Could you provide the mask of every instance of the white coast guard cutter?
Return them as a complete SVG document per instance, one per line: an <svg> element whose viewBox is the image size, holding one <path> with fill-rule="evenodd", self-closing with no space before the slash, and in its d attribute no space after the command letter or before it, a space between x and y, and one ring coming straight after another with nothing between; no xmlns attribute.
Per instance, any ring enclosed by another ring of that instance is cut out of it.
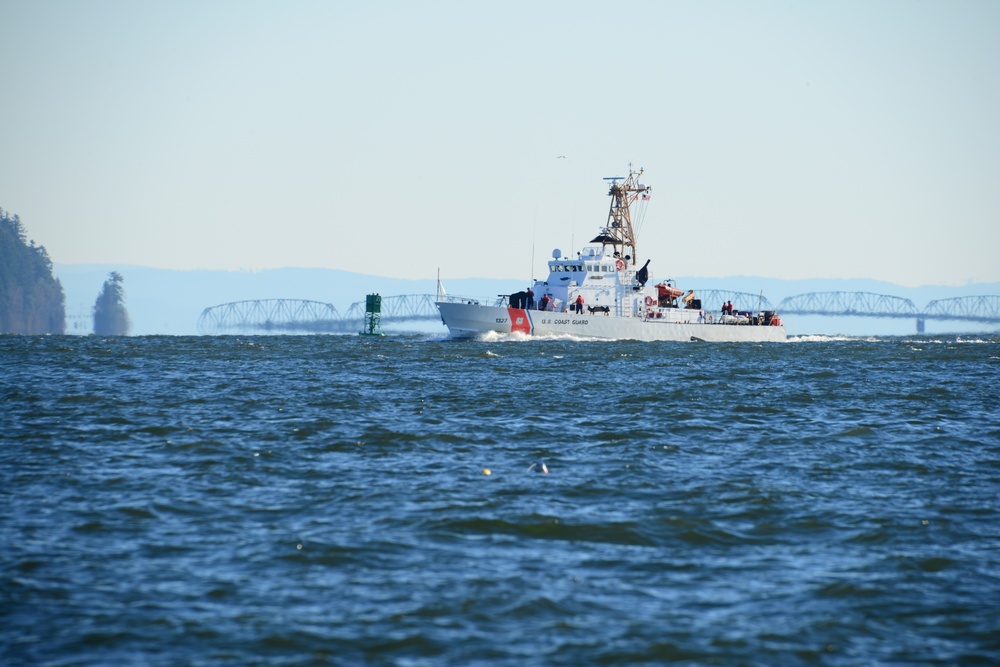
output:
<svg viewBox="0 0 1000 667"><path fill-rule="evenodd" d="M568 336L619 340L672 341L759 342L785 341L787 332L774 311L745 311L729 314L707 313L693 291L684 292L669 281L653 284L646 259L640 266L631 214L632 204L649 199L650 187L639 183L642 169L625 177L611 177L609 195L612 199L607 222L598 235L572 257L564 257L557 248L548 263L549 275L545 280L537 280L528 291L502 296L491 306L478 301L444 296L442 290L436 303L444 323L453 337L473 337L490 332L546 336Z"/></svg>

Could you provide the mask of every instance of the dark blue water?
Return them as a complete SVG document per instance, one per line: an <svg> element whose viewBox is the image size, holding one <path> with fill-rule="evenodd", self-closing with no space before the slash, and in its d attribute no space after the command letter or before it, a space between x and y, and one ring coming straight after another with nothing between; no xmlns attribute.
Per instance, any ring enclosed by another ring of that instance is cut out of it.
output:
<svg viewBox="0 0 1000 667"><path fill-rule="evenodd" d="M0 664L297 665L705 665L1000 664L1000 337L812 340L766 345L551 341L452 342L424 337L281 337L0 337ZM543 460L550 474L527 470Z"/></svg>

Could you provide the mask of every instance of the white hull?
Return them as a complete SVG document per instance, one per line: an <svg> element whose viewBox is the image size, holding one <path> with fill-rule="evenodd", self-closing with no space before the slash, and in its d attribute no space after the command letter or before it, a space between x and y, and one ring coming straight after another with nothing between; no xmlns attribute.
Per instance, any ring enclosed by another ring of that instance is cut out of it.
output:
<svg viewBox="0 0 1000 667"><path fill-rule="evenodd" d="M568 336L615 340L737 342L783 342L787 336L784 326L765 326L694 322L675 322L628 316L614 316L600 314L540 311L466 303L441 301L437 304L444 322L453 337L468 338L492 332L507 334L514 333L535 336Z"/></svg>

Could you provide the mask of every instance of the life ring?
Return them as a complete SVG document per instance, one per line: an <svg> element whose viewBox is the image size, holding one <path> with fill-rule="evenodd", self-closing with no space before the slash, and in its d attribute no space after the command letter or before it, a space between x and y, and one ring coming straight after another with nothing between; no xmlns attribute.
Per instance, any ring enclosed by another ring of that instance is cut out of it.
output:
<svg viewBox="0 0 1000 667"><path fill-rule="evenodd" d="M646 306L652 306L654 303L654 299L650 296L646 296L645 298L645 302Z"/></svg>
<svg viewBox="0 0 1000 667"><path fill-rule="evenodd" d="M771 324L774 326L781 326L781 321L779 317L774 316L771 320Z"/></svg>
<svg viewBox="0 0 1000 667"><path fill-rule="evenodd" d="M615 265L617 270L619 271L623 270L625 266L624 262L620 259L617 259Z"/></svg>

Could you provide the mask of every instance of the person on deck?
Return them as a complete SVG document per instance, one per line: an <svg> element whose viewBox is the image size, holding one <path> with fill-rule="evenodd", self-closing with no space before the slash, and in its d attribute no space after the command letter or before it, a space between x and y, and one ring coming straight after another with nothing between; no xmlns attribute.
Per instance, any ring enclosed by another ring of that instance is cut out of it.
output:
<svg viewBox="0 0 1000 667"><path fill-rule="evenodd" d="M526 293L527 294L526 309L529 310L534 309L534 293L529 286Z"/></svg>
<svg viewBox="0 0 1000 667"><path fill-rule="evenodd" d="M549 306L550 298L549 294L544 294L540 300L539 305L539 310L543 311L547 311Z"/></svg>
<svg viewBox="0 0 1000 667"><path fill-rule="evenodd" d="M575 310L577 314L582 314L583 308L584 300L581 293L577 298L575 302Z"/></svg>

